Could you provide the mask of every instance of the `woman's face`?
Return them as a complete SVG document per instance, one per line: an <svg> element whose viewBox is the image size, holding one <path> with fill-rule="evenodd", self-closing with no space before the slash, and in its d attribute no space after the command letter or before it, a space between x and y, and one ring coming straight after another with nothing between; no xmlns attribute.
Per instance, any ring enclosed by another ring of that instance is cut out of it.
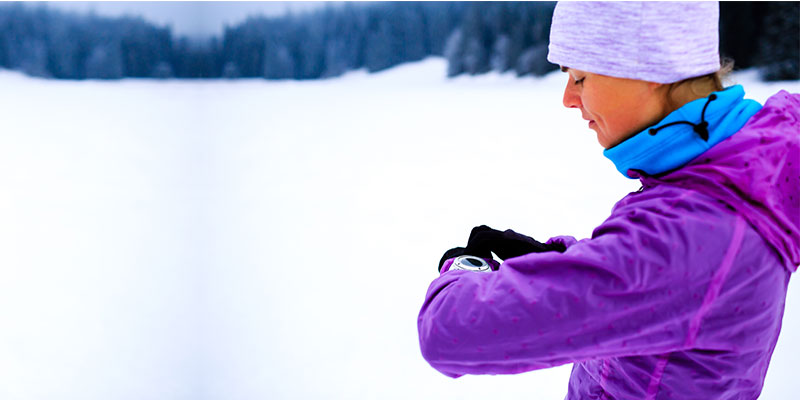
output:
<svg viewBox="0 0 800 400"><path fill-rule="evenodd" d="M666 85L638 80L611 77L578 70L572 68L562 67L562 71L568 72L569 76L563 99L564 107L580 109L583 118L589 122L589 128L596 132L598 142L606 149L613 147L635 134L658 122L667 114L663 91Z"/></svg>

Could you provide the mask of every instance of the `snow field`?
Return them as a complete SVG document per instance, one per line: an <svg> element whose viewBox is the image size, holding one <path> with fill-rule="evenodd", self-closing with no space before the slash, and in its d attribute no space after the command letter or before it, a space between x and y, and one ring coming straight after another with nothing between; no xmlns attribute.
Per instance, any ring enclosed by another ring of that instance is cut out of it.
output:
<svg viewBox="0 0 800 400"><path fill-rule="evenodd" d="M453 381L432 369L419 355L416 317L443 250L464 244L471 228L480 224L522 232L541 240L563 233L585 238L609 213L615 202L640 185L619 175L578 113L560 105L565 76L558 71L537 80L496 74L447 80L442 59L430 59L372 75L358 71L339 79L315 82L268 82L261 80L194 82L131 80L120 82L65 82L37 80L0 70L4 90L0 96L0 221L0 377L1 399L484 399L561 399L565 394L570 365L513 376L466 376ZM791 285L782 332L761 399L787 399L793 392L792 362L800 355L800 304ZM735 75L750 97L762 102L779 89L800 92L800 82L763 84L750 71Z"/></svg>

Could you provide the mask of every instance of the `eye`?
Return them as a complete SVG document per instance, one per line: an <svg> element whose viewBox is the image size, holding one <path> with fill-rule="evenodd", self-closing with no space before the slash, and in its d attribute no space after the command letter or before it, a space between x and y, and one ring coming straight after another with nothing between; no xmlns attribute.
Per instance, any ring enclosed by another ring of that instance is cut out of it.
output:
<svg viewBox="0 0 800 400"><path fill-rule="evenodd" d="M574 83L575 85L582 84L585 78L585 77L578 80L575 80Z"/></svg>

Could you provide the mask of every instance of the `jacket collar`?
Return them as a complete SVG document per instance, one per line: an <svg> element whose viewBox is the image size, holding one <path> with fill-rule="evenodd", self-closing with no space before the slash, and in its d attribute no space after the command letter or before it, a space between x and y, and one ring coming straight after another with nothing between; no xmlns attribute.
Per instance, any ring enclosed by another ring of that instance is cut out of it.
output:
<svg viewBox="0 0 800 400"><path fill-rule="evenodd" d="M695 100L686 104L668 115L658 123L638 133L616 146L604 151L604 155L614 163L617 169L626 177L634 179L643 175L657 175L679 168L717 144L731 136L744 126L748 120L763 107L754 100L744 99L744 91L741 85L736 85L720 91L714 92L707 97Z"/></svg>

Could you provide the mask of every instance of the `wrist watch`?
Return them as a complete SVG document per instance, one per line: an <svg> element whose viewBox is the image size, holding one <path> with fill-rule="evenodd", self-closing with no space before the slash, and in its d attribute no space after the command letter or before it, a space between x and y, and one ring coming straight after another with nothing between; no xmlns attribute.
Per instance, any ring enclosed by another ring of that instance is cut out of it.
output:
<svg viewBox="0 0 800 400"><path fill-rule="evenodd" d="M477 272L492 272L491 267L488 262L478 257L466 255L455 258L449 270L465 270Z"/></svg>

